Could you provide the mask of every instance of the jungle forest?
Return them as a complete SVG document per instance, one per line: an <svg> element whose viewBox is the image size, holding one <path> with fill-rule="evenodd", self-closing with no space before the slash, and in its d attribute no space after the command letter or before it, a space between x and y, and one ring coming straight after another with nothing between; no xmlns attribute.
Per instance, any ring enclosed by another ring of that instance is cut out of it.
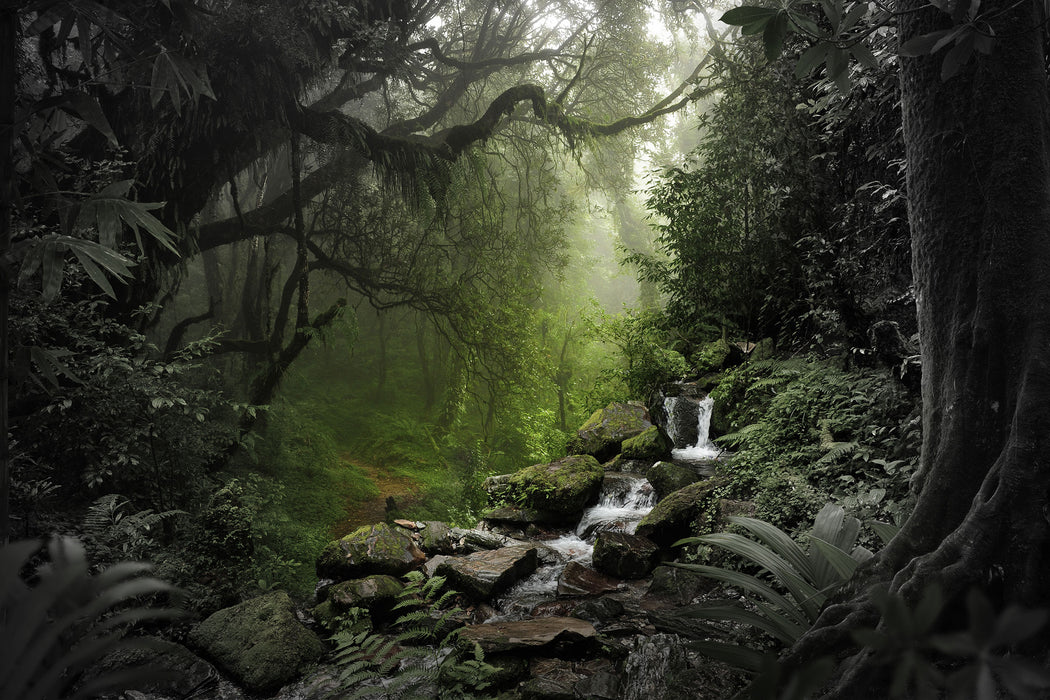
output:
<svg viewBox="0 0 1050 700"><path fill-rule="evenodd" d="M534 700L885 700L1050 698L1050 23L1050 4L1029 0L595 0L0 0L0 700L300 700L395 698Z"/></svg>

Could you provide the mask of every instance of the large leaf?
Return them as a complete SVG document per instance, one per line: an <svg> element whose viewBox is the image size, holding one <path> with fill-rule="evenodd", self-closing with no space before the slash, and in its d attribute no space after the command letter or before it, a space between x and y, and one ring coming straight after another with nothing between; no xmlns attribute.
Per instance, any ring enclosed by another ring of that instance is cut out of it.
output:
<svg viewBox="0 0 1050 700"><path fill-rule="evenodd" d="M677 563L673 566L698 573L708 578L741 588L747 591L761 596L787 614L798 624L810 626L816 619L807 617L804 611L799 607L798 603L778 592L770 586L756 577L737 571L705 565Z"/></svg>
<svg viewBox="0 0 1050 700"><path fill-rule="evenodd" d="M702 542L721 547L769 571L788 591L799 603L808 616L816 617L826 597L810 583L784 559L766 547L747 538L733 533L716 533L698 538Z"/></svg>
<svg viewBox="0 0 1050 700"><path fill-rule="evenodd" d="M116 247L117 235L125 224L131 229L141 252L147 252L140 235L140 228L144 230L163 246L174 253L178 252L174 244L175 234L149 212L162 207L164 203L146 203L131 201L125 197L132 184L131 179L111 184L97 194L90 197L81 204L78 221L81 225L96 227L99 232L101 242L109 247Z"/></svg>
<svg viewBox="0 0 1050 700"><path fill-rule="evenodd" d="M823 583L822 589L826 589L840 585L851 577L860 563L847 553L836 546L816 536L811 537L812 552L817 553L819 558L826 562L828 569L834 573L833 577L829 575Z"/></svg>
<svg viewBox="0 0 1050 700"><path fill-rule="evenodd" d="M729 518L730 522L744 527L775 553L784 559L803 577L812 582L814 578L810 560L806 554L791 537L771 524L761 520L742 516L734 516Z"/></svg>
<svg viewBox="0 0 1050 700"><path fill-rule="evenodd" d="M687 646L691 649L713 659L724 662L737 668L756 673L762 669L765 654L739 645L711 640L703 641L692 641Z"/></svg>
<svg viewBox="0 0 1050 700"><path fill-rule="evenodd" d="M761 612L757 612L735 605L700 605L679 609L676 615L702 620L714 620L734 622L744 624L766 632L783 643L790 644L804 632L806 628L794 624L767 607Z"/></svg>

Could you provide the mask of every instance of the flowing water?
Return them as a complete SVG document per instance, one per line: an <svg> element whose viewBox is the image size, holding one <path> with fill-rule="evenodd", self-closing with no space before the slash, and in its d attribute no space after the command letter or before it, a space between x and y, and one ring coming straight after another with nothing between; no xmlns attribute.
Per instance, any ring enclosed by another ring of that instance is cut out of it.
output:
<svg viewBox="0 0 1050 700"><path fill-rule="evenodd" d="M574 561L585 566L591 567L594 541L599 532L613 530L633 534L642 518L651 510L655 503L655 496L652 487L644 477L636 474L608 474L605 479L598 504L585 510L575 530L564 534L557 538L539 543L553 552L555 563L543 565L531 576L518 583L494 603L499 613L488 621L492 622L525 618L535 605L556 599L558 578L569 562Z"/></svg>
<svg viewBox="0 0 1050 700"><path fill-rule="evenodd" d="M709 433L714 400L709 396L699 402L697 409L698 416L697 420L698 434L696 443L690 446L672 449L672 458L676 460L693 461L715 459L721 455L722 450L710 440ZM667 397L664 405L669 417L668 424L669 428L674 425L673 417L681 402L675 397ZM672 434L672 439L676 437Z"/></svg>

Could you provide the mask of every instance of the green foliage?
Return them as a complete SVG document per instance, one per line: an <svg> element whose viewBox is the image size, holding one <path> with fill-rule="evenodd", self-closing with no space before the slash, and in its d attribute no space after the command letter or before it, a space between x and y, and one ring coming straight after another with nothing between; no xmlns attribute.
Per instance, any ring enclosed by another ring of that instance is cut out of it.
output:
<svg viewBox="0 0 1050 700"><path fill-rule="evenodd" d="M11 337L14 348L14 397L11 413L16 432L19 479L46 477L72 492L101 489L123 493L134 502L162 511L186 507L201 491L204 465L235 439L237 411L214 387L216 375L190 356L159 360L145 337L128 326L107 318L107 304L94 300L71 301L64 299L45 305L34 295L18 295L12 299ZM70 293L80 288L72 283Z"/></svg>
<svg viewBox="0 0 1050 700"><path fill-rule="evenodd" d="M917 468L920 443L917 400L887 373L870 370L843 371L825 362L794 360L787 362L774 361L744 365L727 372L712 394L719 421L728 432L717 440L735 453L723 470L727 497L755 500L758 516L792 532L830 498L863 518L901 522L909 506L908 477Z"/></svg>
<svg viewBox="0 0 1050 700"><path fill-rule="evenodd" d="M53 538L47 545L48 561L36 567L29 584L21 577L40 547L40 541L11 542L0 549L0 636L4 641L5 652L0 659L0 696L25 700L37 700L89 698L106 691L132 689L141 684L166 678L171 674L148 666L121 669L80 679L109 653L123 649L148 648L146 641L127 636L137 623L175 618L180 612L142 601L152 596L175 594L175 588L161 581L144 575L151 567L147 564L128 561L117 563L93 575L83 547L73 538Z"/></svg>
<svg viewBox="0 0 1050 700"><path fill-rule="evenodd" d="M694 608L697 619L734 621L748 625L767 634L781 644L790 645L813 624L830 595L849 579L859 564L872 556L872 552L856 545L861 521L846 515L841 507L829 503L818 513L808 537L809 547L805 550L780 529L758 519L735 516L728 520L748 531L755 540L732 532L717 533L678 541L676 545L703 545L720 547L741 558L751 568L768 573L773 580L731 569L697 564L675 564L680 567L742 589L752 596L748 607L730 606ZM757 672L762 666L762 652L720 642L704 642L699 648L706 654Z"/></svg>
<svg viewBox="0 0 1050 700"><path fill-rule="evenodd" d="M1045 669L1009 652L1038 633L1047 624L1047 610L1029 610L1013 604L997 613L988 598L979 589L971 589L966 598L967 627L953 631L943 631L958 626L946 617L946 601L940 586L933 584L924 589L921 597L912 607L900 596L882 591L875 601L882 619L878 629L867 628L854 631L853 636L857 642L874 651L877 659L891 673L890 698L916 697L923 700L944 697L945 690L949 698L975 698L991 700L998 697L1035 698L1050 685L1050 674Z"/></svg>
<svg viewBox="0 0 1050 700"><path fill-rule="evenodd" d="M339 632L333 638L336 644L333 660L340 670L340 685L347 698L383 697L389 700L406 698L472 698L487 687L497 669L484 662L483 652L476 643L468 650L457 639L459 627L454 620L464 612L457 606L447 606L456 593L445 589L445 577L425 578L419 571L406 575L407 583L394 610L403 610L394 625L399 631L395 636L387 637L369 632Z"/></svg>
<svg viewBox="0 0 1050 700"><path fill-rule="evenodd" d="M95 500L88 509L83 521L83 529L94 559L105 562L129 559L155 559L159 546L158 536L165 521L189 514L185 511L175 510L155 512L151 509L134 511L129 500L118 494L107 494Z"/></svg>
<svg viewBox="0 0 1050 700"><path fill-rule="evenodd" d="M612 401L623 401L646 398L662 384L681 377L689 372L689 366L682 354L670 348L674 335L668 326L667 318L656 312L627 310L617 315L611 315L597 308L589 322L589 331L594 338L611 346L616 354L616 366L601 371L588 403L594 408L599 408Z"/></svg>

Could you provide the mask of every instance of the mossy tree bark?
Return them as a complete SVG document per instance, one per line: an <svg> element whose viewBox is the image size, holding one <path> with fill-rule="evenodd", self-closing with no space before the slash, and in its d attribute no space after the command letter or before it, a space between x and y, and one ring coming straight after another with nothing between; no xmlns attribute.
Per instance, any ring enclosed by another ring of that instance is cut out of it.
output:
<svg viewBox="0 0 1050 700"><path fill-rule="evenodd" d="M1050 522L1050 177L1050 116L1042 30L1036 4L995 0L982 5L999 37L990 55L976 54L957 76L942 82L940 70L944 54L900 60L914 274L920 329L924 439L920 471L914 479L918 497L912 516L882 554L852 601L827 608L816 627L790 650L785 660L796 666L853 645L854 655L841 661L824 698L887 697L888 670L877 668L871 651L857 651L848 633L855 628L879 623L871 593L885 587L912 601L930 584L937 583L952 597L979 585L998 606L1015 603L1031 607L1050 606ZM945 15L909 0L901 20L901 40L950 26Z"/></svg>

